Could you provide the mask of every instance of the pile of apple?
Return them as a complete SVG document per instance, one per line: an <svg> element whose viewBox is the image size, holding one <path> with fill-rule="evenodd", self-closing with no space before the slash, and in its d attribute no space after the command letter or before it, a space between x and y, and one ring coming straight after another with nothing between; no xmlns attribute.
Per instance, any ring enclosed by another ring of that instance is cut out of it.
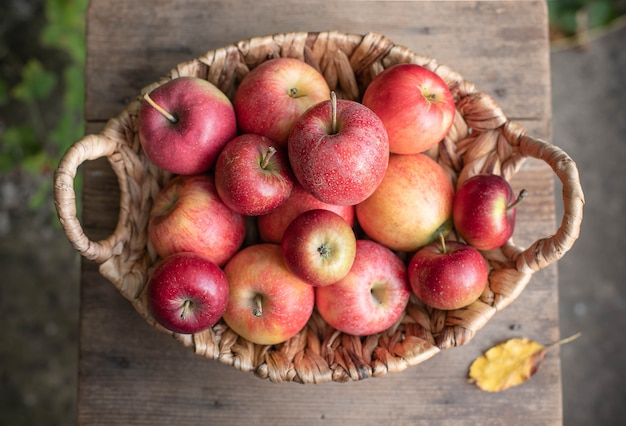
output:
<svg viewBox="0 0 626 426"><path fill-rule="evenodd" d="M211 327L221 320L242 337L255 344L272 345L288 340L304 327L315 309L332 328L359 337L384 331L400 319L412 293L429 307L448 311L465 307L478 299L488 283L489 266L481 251L501 247L513 233L517 200L509 184L500 176L483 174L472 177L455 189L447 173L426 152L444 138L452 125L456 111L454 100L445 82L432 71L414 64L400 64L384 70L367 87L360 102L336 98L322 74L301 60L276 57L251 70L241 82L232 100L205 79L179 76L146 94L139 110L138 138L147 157L157 166L174 175L154 200L148 227L149 241L160 257L145 286L145 301L149 312L165 329L189 335Z"/></svg>

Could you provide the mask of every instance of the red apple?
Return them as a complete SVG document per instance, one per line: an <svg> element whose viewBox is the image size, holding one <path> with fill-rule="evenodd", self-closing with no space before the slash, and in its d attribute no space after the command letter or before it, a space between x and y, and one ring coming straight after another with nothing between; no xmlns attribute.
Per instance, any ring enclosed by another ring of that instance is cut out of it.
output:
<svg viewBox="0 0 626 426"><path fill-rule="evenodd" d="M293 124L300 115L310 107L321 101L329 98L330 89L322 74L306 62L297 59L283 57L266 61L250 71L243 79L235 94L233 101L239 127L242 133L254 133L266 136L281 146L286 146L288 134Z"/></svg>
<svg viewBox="0 0 626 426"><path fill-rule="evenodd" d="M342 217L332 211L321 209L315 209L303 213L291 222L284 234L281 245L285 262L290 271L313 286L325 286L336 282L346 276L352 267L356 253L356 237L352 228Z"/></svg>
<svg viewBox="0 0 626 426"><path fill-rule="evenodd" d="M325 203L340 205L355 205L372 194L384 176L389 157L389 148L387 134L381 120L369 109L357 102L348 100L337 100L331 93L331 100L321 102L305 112L293 126L288 142L288 155L294 174L302 186L314 196Z"/></svg>
<svg viewBox="0 0 626 426"><path fill-rule="evenodd" d="M314 287L301 280L289 271L284 263L280 246L275 244L255 244L242 249L223 267L230 285L229 302L223 317L228 326L239 335L251 342L263 345L277 344L286 341L303 329L312 314L314 306Z"/></svg>
<svg viewBox="0 0 626 426"><path fill-rule="evenodd" d="M148 227L149 240L159 255L163 258L177 252L195 252L222 267L238 250L244 241L246 230L245 217L232 210L222 202L217 192L211 175L195 175L191 176L179 175L171 180L158 194L151 209Z"/></svg>
<svg viewBox="0 0 626 426"><path fill-rule="evenodd" d="M146 294L146 305L149 312L157 322L166 328L176 333L191 334L210 328L220 320L227 306L229 291L229 286L224 272L212 262L198 255L191 253L176 253L162 260L158 263L148 279L145 290Z"/></svg>
<svg viewBox="0 0 626 426"><path fill-rule="evenodd" d="M516 208L526 195L526 191L522 190L517 198L508 182L501 175L489 174L478 174L464 181L456 191L453 206L453 218L455 227L460 236L469 244L480 250L491 250L502 246L508 241L514 231L516 216Z"/></svg>
<svg viewBox="0 0 626 426"><path fill-rule="evenodd" d="M160 86L145 95L138 113L139 122L138 137L146 156L157 166L172 173L188 175L203 173L213 166L222 147L236 135L237 127L234 108L227 96L211 83L203 79L192 77L179 77Z"/></svg>
<svg viewBox="0 0 626 426"><path fill-rule="evenodd" d="M355 260L351 269L347 276L332 285L316 288L316 306L322 318L332 327L342 332L358 336L371 335L386 330L400 319L407 305L410 295L406 266L391 250L371 240L358 240Z"/></svg>
<svg viewBox="0 0 626 426"><path fill-rule="evenodd" d="M298 216L306 211L316 209L323 209L333 211L342 217L351 227L354 226L355 211L354 206L343 206L328 204L321 201L316 198L302 187L296 180L293 187L290 197L281 205L267 214L259 216L257 220L259 235L264 242L268 242L280 244L282 240L284 233L289 224Z"/></svg>
<svg viewBox="0 0 626 426"><path fill-rule="evenodd" d="M489 267L487 261L476 248L458 241L446 241L441 234L441 240L427 245L415 253L409 263L408 271L411 288L415 295L427 305L442 310L452 310L462 308L476 301L483 292L488 282Z"/></svg>
<svg viewBox="0 0 626 426"><path fill-rule="evenodd" d="M286 154L276 143L263 136L255 134L243 134L228 142L221 152L217 160L215 168L215 183L218 193L225 204L235 211L248 216L255 216L268 213L283 203L289 196L293 187L293 179Z"/></svg>
<svg viewBox="0 0 626 426"><path fill-rule="evenodd" d="M451 181L443 168L436 162L424 154L391 155L387 171L381 183L372 195L356 207L357 220L366 234L371 238L396 251L412 252L434 240L440 231L446 233L453 226L451 217L454 189Z"/></svg>
<svg viewBox="0 0 626 426"><path fill-rule="evenodd" d="M381 118L388 132L390 149L391 153L406 154L413 154L423 152L440 142L448 132L453 123L456 110L455 102L449 89L444 80L435 73L417 64L398 64L385 70L375 77L366 89L363 96L362 103L371 109Z"/></svg>

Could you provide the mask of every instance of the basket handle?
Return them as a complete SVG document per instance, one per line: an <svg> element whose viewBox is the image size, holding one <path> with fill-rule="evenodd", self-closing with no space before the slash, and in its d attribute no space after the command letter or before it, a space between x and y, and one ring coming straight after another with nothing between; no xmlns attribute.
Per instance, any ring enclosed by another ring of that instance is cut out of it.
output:
<svg viewBox="0 0 626 426"><path fill-rule="evenodd" d="M562 184L563 207L564 211L561 223L555 234L538 240L520 253L516 260L516 268L523 272L535 272L560 259L573 245L579 235L583 216L584 196L576 164L568 154L558 147L527 135L523 135L520 139L520 154L542 160L550 166Z"/></svg>
<svg viewBox="0 0 626 426"><path fill-rule="evenodd" d="M128 205L129 199L128 191L125 191L127 177L122 159L117 158L121 152L121 148L115 140L103 134L92 134L85 136L76 142L69 148L61 159L54 176L54 192L55 204L59 220L69 240L75 248L82 256L100 263L105 261L121 250L120 242L124 240L125 232L123 224L128 213L126 208L121 208L117 226L113 233L105 239L98 241L91 241L84 232L77 215L76 198L74 187L74 182L79 166L86 161L107 157L117 177L121 192L120 206Z"/></svg>

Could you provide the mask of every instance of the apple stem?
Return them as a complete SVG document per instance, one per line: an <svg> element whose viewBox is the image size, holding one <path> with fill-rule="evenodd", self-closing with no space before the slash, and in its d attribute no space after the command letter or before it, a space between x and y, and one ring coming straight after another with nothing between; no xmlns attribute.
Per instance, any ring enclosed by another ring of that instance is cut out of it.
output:
<svg viewBox="0 0 626 426"><path fill-rule="evenodd" d="M445 241L445 237L443 232L440 232L439 234L439 238L440 240L442 253L447 253L447 249Z"/></svg>
<svg viewBox="0 0 626 426"><path fill-rule="evenodd" d="M144 94L144 100L147 102L164 116L171 122L173 123L177 123L178 119L173 115L164 109L159 105L150 97L148 93Z"/></svg>
<svg viewBox="0 0 626 426"><path fill-rule="evenodd" d="M334 91L330 91L331 111L331 134L333 134L337 133L337 100L336 95Z"/></svg>
<svg viewBox="0 0 626 426"><path fill-rule="evenodd" d="M263 312L262 307L262 296L258 294L257 294L254 299L255 304L256 302L256 307L254 308L252 312L255 317L261 317Z"/></svg>
<svg viewBox="0 0 626 426"><path fill-rule="evenodd" d="M507 211L517 207L523 200L527 195L528 191L526 189L522 189L519 194L517 198L511 205L507 206Z"/></svg>
<svg viewBox="0 0 626 426"><path fill-rule="evenodd" d="M187 299L186 299L183 304L182 309L181 307L180 319L184 321L187 315L188 311L190 311L192 303L191 300Z"/></svg>
<svg viewBox="0 0 626 426"><path fill-rule="evenodd" d="M268 165L271 158L276 152L276 149L272 146L270 146L267 151L265 155L263 157L260 164L261 168L265 169Z"/></svg>

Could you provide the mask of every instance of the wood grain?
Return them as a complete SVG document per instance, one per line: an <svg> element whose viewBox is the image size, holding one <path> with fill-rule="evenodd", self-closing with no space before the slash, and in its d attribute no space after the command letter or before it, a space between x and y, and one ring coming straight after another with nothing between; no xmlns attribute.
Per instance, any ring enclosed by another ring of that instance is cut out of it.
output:
<svg viewBox="0 0 626 426"><path fill-rule="evenodd" d="M539 373L528 383L499 394L484 393L465 381L470 362L490 346L512 337L526 336L546 344L558 339L557 267L551 266L535 274L526 290L515 302L494 317L468 345L443 351L429 360L402 372L356 383L312 385L274 384L200 356L148 325L100 274L94 262L82 261L78 423L82 424L247 424L361 424L422 425L430 424L481 425L562 424L559 350L551 352ZM88 134L98 132L108 118L119 113L138 91L177 64L212 49L257 35L291 31L335 30L360 33L375 31L453 68L495 98L508 116L517 120L536 138L550 139L550 95L546 8L543 2L304 1L244 1L157 0L150 3L116 0L92 0L88 12L86 110ZM519 214L515 240L521 247L555 232L553 172L540 161L529 161L513 179L515 189L523 187L531 192ZM115 227L119 203L117 181L105 158L83 165L84 180L82 225L92 239L105 238Z"/></svg>

